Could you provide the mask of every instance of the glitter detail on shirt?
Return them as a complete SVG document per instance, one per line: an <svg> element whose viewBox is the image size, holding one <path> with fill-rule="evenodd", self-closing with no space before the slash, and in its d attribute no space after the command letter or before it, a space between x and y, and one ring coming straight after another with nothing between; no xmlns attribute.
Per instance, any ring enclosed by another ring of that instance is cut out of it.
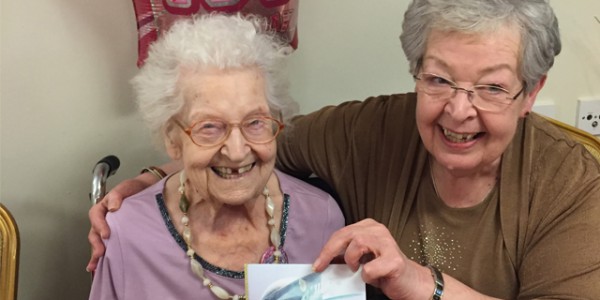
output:
<svg viewBox="0 0 600 300"><path fill-rule="evenodd" d="M454 233L449 231L444 227L420 225L418 233L414 233L415 238L411 240L407 253L410 259L418 262L424 265L427 264L436 266L441 271L456 271L459 267L458 261L461 261L464 248L456 238L454 238Z"/></svg>

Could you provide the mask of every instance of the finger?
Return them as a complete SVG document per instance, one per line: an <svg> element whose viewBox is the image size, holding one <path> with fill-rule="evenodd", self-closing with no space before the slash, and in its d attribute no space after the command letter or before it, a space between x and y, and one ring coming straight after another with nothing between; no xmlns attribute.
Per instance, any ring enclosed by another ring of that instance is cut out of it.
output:
<svg viewBox="0 0 600 300"><path fill-rule="evenodd" d="M116 211L120 208L122 201L123 197L120 196L116 191L112 191L107 194L103 200L105 200L108 211L112 212Z"/></svg>
<svg viewBox="0 0 600 300"><path fill-rule="evenodd" d="M428 272L428 270L422 270L425 268L401 254L391 259L383 256L372 261L364 265L361 274L363 281L379 288L391 299L409 299L414 298L414 296L423 285L414 283L423 282L424 278L429 282L432 278L427 273L423 278L423 272Z"/></svg>
<svg viewBox="0 0 600 300"><path fill-rule="evenodd" d="M350 240L348 236L348 231L346 227L335 232L330 238L324 246L319 255L313 264L312 269L316 272L320 272L324 270L330 263L335 257L342 255L344 251L347 247Z"/></svg>
<svg viewBox="0 0 600 300"><path fill-rule="evenodd" d="M383 279L388 280L392 280L396 273L401 273L398 271L404 269L405 263L397 259L397 257L392 258L383 256L381 256L374 259L363 265L362 272L361 276L364 282L375 286L380 287L379 282Z"/></svg>
<svg viewBox="0 0 600 300"><path fill-rule="evenodd" d="M347 247L344 255L344 259L346 263L353 271L357 271L359 269L360 265L372 260L377 256L375 250L378 246L374 243L377 242L371 240L370 236L363 236L359 234L355 234L353 240L349 243Z"/></svg>
<svg viewBox="0 0 600 300"><path fill-rule="evenodd" d="M363 236L374 236L370 230L373 226L376 229L383 226L371 219L366 219L347 226L335 232L330 238L323 248L320 254L313 264L313 269L318 272L319 272L326 268L333 258L339 255L344 255L345 263L351 262L351 268L356 271L359 265L358 261L362 255L370 252L367 248L361 247L357 247L357 252L350 253L350 257L356 256L356 258L347 259L347 249L354 240Z"/></svg>
<svg viewBox="0 0 600 300"><path fill-rule="evenodd" d="M88 239L92 247L92 251L90 260L85 268L89 272L93 272L96 268L99 260L102 255L104 255L105 249L104 245L101 239L98 234L97 234L91 229L88 235Z"/></svg>
<svg viewBox="0 0 600 300"><path fill-rule="evenodd" d="M102 201L92 206L89 211L89 217L92 227L92 231L91 229L90 235L95 234L101 236L93 240L99 240L103 237L105 239L109 237L110 233L110 228L106 222L105 217L108 211L106 205L106 201L102 200ZM92 243L92 239L90 239L90 243Z"/></svg>

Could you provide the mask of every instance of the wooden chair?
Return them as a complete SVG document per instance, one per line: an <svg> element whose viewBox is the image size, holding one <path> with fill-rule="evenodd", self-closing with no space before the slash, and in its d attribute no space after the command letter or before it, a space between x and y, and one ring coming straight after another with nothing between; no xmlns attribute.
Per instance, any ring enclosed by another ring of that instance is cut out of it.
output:
<svg viewBox="0 0 600 300"><path fill-rule="evenodd" d="M0 202L0 299L7 300L17 300L18 267L19 261L20 240L17 225L9 210Z"/></svg>
<svg viewBox="0 0 600 300"><path fill-rule="evenodd" d="M567 124L549 117L543 117L553 124L558 127L572 138L577 141L584 145L587 150L600 162L600 139L597 137L587 132Z"/></svg>

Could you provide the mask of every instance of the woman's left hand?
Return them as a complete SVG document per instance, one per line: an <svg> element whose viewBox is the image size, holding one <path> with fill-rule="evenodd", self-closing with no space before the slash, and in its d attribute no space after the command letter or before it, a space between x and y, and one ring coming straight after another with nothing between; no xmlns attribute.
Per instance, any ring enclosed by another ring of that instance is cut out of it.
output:
<svg viewBox="0 0 600 300"><path fill-rule="evenodd" d="M434 285L429 269L407 258L400 249L388 229L383 225L371 219L366 219L343 228L334 233L326 244L313 265L313 269L317 272L323 271L336 256L343 255L345 262L356 272L362 264L362 278L364 282L379 288L391 299L427 299L431 297Z"/></svg>

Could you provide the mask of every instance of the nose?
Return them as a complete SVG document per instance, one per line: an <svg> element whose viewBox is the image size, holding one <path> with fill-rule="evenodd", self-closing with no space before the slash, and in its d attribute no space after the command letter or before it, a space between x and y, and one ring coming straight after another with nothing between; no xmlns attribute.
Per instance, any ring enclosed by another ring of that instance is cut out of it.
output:
<svg viewBox="0 0 600 300"><path fill-rule="evenodd" d="M246 139L238 126L232 128L230 133L221 148L221 154L226 155L232 161L240 161L244 159L250 150L250 148Z"/></svg>
<svg viewBox="0 0 600 300"><path fill-rule="evenodd" d="M475 116L477 113L477 111L472 103L472 100L475 96L474 91L470 90L460 87L452 87L454 92L450 99L447 103L444 109L446 113L453 117L455 120L462 121Z"/></svg>

